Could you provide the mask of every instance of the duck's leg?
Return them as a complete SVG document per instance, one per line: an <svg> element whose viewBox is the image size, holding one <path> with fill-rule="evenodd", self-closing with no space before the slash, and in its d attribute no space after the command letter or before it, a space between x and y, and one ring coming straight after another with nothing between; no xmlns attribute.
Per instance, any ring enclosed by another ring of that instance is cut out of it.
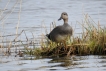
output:
<svg viewBox="0 0 106 71"><path fill-rule="evenodd" d="M64 50L66 53L67 49L67 45L65 40L63 42Z"/></svg>
<svg viewBox="0 0 106 71"><path fill-rule="evenodd" d="M56 55L59 55L59 43L56 43Z"/></svg>

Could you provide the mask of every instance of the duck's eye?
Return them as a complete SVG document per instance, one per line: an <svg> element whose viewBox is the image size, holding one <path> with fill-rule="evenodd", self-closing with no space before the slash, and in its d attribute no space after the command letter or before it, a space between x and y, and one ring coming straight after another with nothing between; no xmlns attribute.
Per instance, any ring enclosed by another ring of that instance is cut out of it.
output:
<svg viewBox="0 0 106 71"><path fill-rule="evenodd" d="M64 15L66 15L65 13Z"/></svg>

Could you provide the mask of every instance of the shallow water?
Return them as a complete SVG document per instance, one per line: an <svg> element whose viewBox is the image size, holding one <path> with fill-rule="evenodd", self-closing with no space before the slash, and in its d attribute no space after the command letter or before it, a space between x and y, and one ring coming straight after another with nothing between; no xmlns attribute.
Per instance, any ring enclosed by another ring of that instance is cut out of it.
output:
<svg viewBox="0 0 106 71"><path fill-rule="evenodd" d="M101 26L104 26L106 21L106 0L66 0L68 1L62 0L22 0L22 4L20 16L19 28L18 33L19 33L23 30L25 30L25 32L21 34L21 36L16 39L19 40L27 42L25 41L27 41L26 37L30 40L33 40L33 36L34 34L36 42L38 43L40 42L38 38L39 36L40 38L42 33L45 35L47 28L47 33L51 32L50 31L50 24L55 21L56 23L56 25L61 25L63 21L57 21L57 20L60 16L61 13L65 11L66 12L68 13L69 19L69 23L73 28L74 30L76 24L76 27L77 28L81 28L81 25L77 24L76 23L76 21L82 22L83 17L83 13L84 14L88 13L96 23L99 21ZM0 53L0 71L66 71L64 70L71 71L91 71L89 70L96 71L106 71L106 56L76 56L73 58L69 57L69 58L64 57L62 58L44 58L32 60L27 60L28 56L23 57L25 58L19 57L15 57L15 55L7 56L1 54L1 51ZM13 12L11 13L11 10L17 1L19 1L20 0L10 0L10 2L8 3L8 2L9 0L0 0L0 34L1 36L5 36L4 38L0 38L1 39L0 41L3 40L2 42L8 41L9 42L14 40L16 36L16 29L18 21L20 6L19 2L18 3L14 8ZM76 29L74 35L76 33L82 32L81 31L80 29ZM4 9L6 5L8 6L7 7L4 11ZM25 33L27 34L26 35L25 37ZM3 15L2 13L3 11ZM9 14L10 12L11 14ZM4 20L3 18L4 16ZM33 33L33 35L31 34ZM1 48L0 50L2 50ZM29 58L31 58L30 56ZM6 15L8 16L5 16ZM15 50L14 51L15 53Z"/></svg>

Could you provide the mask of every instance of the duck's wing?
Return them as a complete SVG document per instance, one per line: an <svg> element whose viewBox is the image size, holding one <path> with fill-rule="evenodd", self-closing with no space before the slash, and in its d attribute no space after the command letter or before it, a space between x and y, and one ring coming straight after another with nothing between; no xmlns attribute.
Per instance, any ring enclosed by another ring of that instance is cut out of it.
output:
<svg viewBox="0 0 106 71"><path fill-rule="evenodd" d="M56 40L59 35L63 35L64 31L62 26L58 26L54 28L47 36L50 40L55 41L56 41Z"/></svg>
<svg viewBox="0 0 106 71"><path fill-rule="evenodd" d="M54 28L50 33L50 35L52 35L57 34L55 35L60 34L64 34L65 32L63 28L65 27L62 26L58 26Z"/></svg>
<svg viewBox="0 0 106 71"><path fill-rule="evenodd" d="M58 26L53 29L50 33L49 35L53 36L52 35L54 36L55 35L65 35L73 33L72 32L72 28L68 25L69 26L65 26L61 25L63 26Z"/></svg>

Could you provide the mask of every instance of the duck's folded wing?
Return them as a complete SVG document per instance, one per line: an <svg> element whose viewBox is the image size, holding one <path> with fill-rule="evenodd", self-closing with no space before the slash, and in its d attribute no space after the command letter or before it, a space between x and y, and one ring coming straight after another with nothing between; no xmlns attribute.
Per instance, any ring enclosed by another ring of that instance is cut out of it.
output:
<svg viewBox="0 0 106 71"><path fill-rule="evenodd" d="M63 27L65 26L58 26L52 30L51 33L54 34L58 34L63 35L72 34L72 30L71 26Z"/></svg>

